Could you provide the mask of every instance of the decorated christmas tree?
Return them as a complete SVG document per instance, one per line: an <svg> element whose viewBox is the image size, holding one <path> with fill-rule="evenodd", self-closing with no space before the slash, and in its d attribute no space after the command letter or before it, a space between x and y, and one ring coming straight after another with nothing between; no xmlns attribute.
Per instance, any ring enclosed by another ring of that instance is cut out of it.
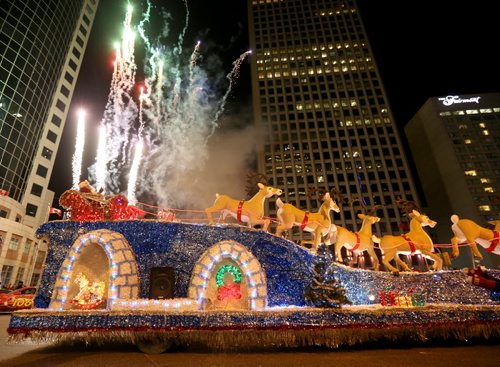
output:
<svg viewBox="0 0 500 367"><path fill-rule="evenodd" d="M331 252L324 246L320 246L318 250L318 257L312 268L313 277L310 285L305 290L304 296L306 301L313 306L324 308L336 308L341 307L342 304L351 304L345 294L345 289L341 286L340 282L335 276L335 266Z"/></svg>

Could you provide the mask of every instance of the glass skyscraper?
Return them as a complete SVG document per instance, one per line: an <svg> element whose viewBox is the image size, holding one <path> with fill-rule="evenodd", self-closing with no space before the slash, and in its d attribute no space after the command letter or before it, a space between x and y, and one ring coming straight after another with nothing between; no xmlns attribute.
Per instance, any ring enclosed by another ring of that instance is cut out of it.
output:
<svg viewBox="0 0 500 367"><path fill-rule="evenodd" d="M251 64L254 113L256 124L267 138L259 148L258 169L277 187L284 189L284 200L304 210L316 211L319 207L318 192L335 188L348 198L357 199L369 207L384 205L376 213L382 219L373 232L381 234L399 233L402 216L396 204L398 198L417 202L416 193L396 124L393 118L356 3L352 0L248 0L250 42L253 53ZM347 199L340 213L332 215L335 223L357 231L362 223L355 216L357 209L347 204ZM301 238L300 229L294 228L293 239ZM270 213L276 212L271 202Z"/></svg>
<svg viewBox="0 0 500 367"><path fill-rule="evenodd" d="M39 224L47 220L48 213L54 194L47 189L72 96L98 4L98 0L42 0L38 1L22 0L3 0L0 9L0 195L0 262L3 285L21 280L35 284L45 255L42 243L34 238L34 231Z"/></svg>

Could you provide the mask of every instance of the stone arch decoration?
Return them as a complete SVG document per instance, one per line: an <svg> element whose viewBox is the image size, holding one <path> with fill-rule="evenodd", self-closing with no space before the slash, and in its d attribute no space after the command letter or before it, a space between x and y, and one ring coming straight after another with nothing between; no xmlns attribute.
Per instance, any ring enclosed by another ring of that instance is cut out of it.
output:
<svg viewBox="0 0 500 367"><path fill-rule="evenodd" d="M138 269L134 254L128 242L122 234L105 229L99 229L79 236L73 244L60 269L56 280L49 308L60 310L72 308L71 300L75 292L73 283L76 275L82 268L100 275L106 284L107 309L111 308L114 301L118 299L137 299L139 294L139 280Z"/></svg>
<svg viewBox="0 0 500 367"><path fill-rule="evenodd" d="M188 293L189 298L196 300L201 310L205 309L207 305L207 290L209 285L209 281L215 277L214 272L218 264L225 260L230 260L238 265L241 269L244 278L248 287L248 305L251 310L259 310L264 309L267 305L267 283L265 273L256 257L244 246L234 241L229 240L217 243L204 252L195 264L192 272Z"/></svg>

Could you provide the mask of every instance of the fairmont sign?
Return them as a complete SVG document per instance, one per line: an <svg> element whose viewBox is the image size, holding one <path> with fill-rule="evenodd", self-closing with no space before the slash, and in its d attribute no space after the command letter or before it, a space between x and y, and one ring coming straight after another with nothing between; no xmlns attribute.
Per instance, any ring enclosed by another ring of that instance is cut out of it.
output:
<svg viewBox="0 0 500 367"><path fill-rule="evenodd" d="M478 96L476 97L467 98L463 99L458 96L450 96L452 95L444 97L438 98L442 103L443 105L448 106L455 104L468 103L479 103L479 99L482 98Z"/></svg>

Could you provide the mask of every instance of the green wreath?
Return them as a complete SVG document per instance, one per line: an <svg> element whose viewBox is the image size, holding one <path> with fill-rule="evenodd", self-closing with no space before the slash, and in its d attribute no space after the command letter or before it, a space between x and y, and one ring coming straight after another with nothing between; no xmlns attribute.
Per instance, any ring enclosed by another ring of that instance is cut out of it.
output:
<svg viewBox="0 0 500 367"><path fill-rule="evenodd" d="M236 283L241 283L242 278L242 274L239 268L235 266L230 264L227 264L223 266L217 271L216 278L216 283L217 287L220 287L224 285L224 277L227 272L231 273L233 276L235 284Z"/></svg>

